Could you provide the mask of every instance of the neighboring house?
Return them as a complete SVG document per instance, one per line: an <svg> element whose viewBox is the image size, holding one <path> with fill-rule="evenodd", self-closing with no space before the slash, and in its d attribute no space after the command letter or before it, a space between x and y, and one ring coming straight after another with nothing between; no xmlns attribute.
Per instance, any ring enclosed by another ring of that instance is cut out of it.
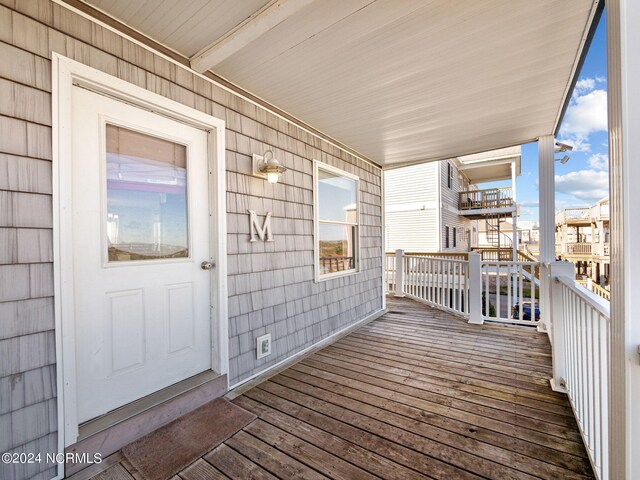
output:
<svg viewBox="0 0 640 480"><path fill-rule="evenodd" d="M532 221L528 221L518 220L518 240L519 246L523 247L527 246L529 247L533 244L539 244L539 226L538 222Z"/></svg>
<svg viewBox="0 0 640 480"><path fill-rule="evenodd" d="M570 208L564 209L556 214L556 254L558 259L571 262L576 265L576 275L581 276L588 276L599 285L608 287L610 272L610 226L609 197L605 197L590 207Z"/></svg>
<svg viewBox="0 0 640 480"><path fill-rule="evenodd" d="M508 236L496 232L497 221L516 216L514 179L520 172L520 146L456 158L434 163L413 165L385 171L385 234L387 251L398 249L419 253L463 253L477 247L498 248L507 252L511 245L511 231ZM512 187L499 189L481 189L482 183L511 179Z"/></svg>

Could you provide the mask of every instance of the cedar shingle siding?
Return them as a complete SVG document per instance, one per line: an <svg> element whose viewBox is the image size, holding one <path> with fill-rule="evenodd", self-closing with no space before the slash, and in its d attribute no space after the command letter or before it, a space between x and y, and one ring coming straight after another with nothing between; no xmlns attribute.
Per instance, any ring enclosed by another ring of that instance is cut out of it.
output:
<svg viewBox="0 0 640 480"><path fill-rule="evenodd" d="M53 291L51 76L50 54L54 51L186 105L226 120L226 137L230 367L230 381L232 385L255 374L382 308L381 254L382 250L381 199L381 171L273 114L48 0L0 1L0 173L0 452L57 452L56 372ZM360 176L361 226L361 273L320 283L313 282L313 225L312 162L314 158ZM275 186L251 175L251 155L270 148L289 170ZM247 209L253 209L260 215L272 210L274 243L248 243L249 223ZM39 463L21 466L0 465L0 479L51 478L57 474L53 466ZM271 331L273 354L258 361L255 357L255 337Z"/></svg>

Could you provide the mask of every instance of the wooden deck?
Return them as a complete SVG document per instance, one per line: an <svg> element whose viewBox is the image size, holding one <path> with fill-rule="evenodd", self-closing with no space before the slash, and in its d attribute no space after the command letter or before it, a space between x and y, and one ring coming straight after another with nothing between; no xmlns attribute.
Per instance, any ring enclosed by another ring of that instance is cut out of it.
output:
<svg viewBox="0 0 640 480"><path fill-rule="evenodd" d="M472 479L594 478L567 398L550 390L548 380L551 374L550 347L547 336L525 327L497 326L472 326L451 315L408 300L391 299L389 313L250 390L233 401L259 417L235 435L179 473L182 480L223 479L323 479ZM95 478L124 480L140 476L116 455L111 461L115 464Z"/></svg>

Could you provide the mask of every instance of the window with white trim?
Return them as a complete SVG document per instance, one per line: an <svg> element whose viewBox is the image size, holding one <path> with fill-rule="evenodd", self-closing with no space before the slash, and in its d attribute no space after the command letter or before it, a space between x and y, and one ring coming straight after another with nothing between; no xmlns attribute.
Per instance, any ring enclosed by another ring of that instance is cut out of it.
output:
<svg viewBox="0 0 640 480"><path fill-rule="evenodd" d="M318 162L314 162L314 171L315 183L314 187L315 235L315 263L316 279L320 280L357 272L359 263L359 177L341 170Z"/></svg>
<svg viewBox="0 0 640 480"><path fill-rule="evenodd" d="M451 163L447 162L447 186L450 190L451 189L453 188L454 178L454 169Z"/></svg>

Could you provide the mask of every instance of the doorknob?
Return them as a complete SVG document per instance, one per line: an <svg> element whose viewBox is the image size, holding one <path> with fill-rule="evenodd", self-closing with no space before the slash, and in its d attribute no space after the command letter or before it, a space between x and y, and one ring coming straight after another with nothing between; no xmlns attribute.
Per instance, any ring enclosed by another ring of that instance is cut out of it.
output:
<svg viewBox="0 0 640 480"><path fill-rule="evenodd" d="M201 268L204 270L210 270L215 267L215 264L210 262L204 261L201 264Z"/></svg>

